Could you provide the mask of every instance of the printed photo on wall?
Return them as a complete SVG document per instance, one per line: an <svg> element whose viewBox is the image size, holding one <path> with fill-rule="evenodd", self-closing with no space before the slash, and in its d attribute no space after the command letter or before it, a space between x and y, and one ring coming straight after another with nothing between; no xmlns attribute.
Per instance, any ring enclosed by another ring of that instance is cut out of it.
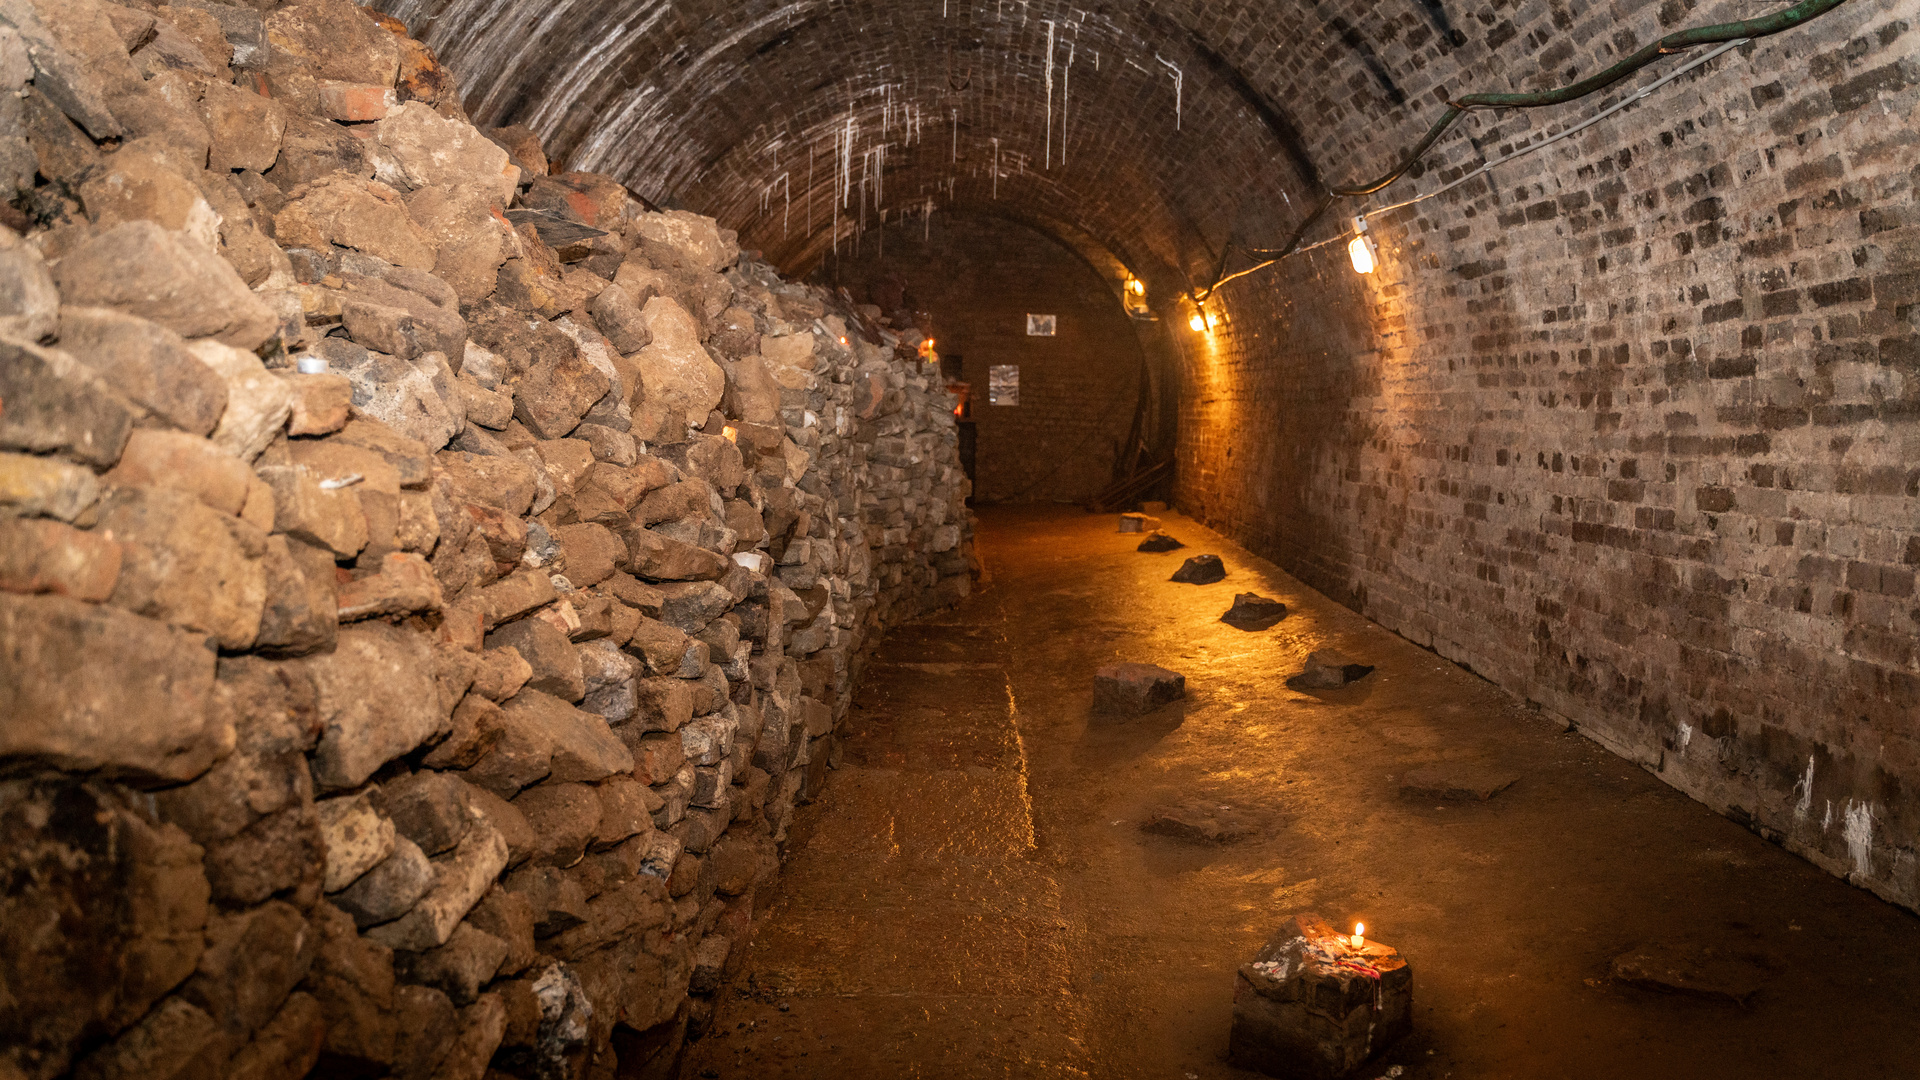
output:
<svg viewBox="0 0 1920 1080"><path fill-rule="evenodd" d="M1056 316L1051 314L1029 314L1027 316L1027 335L1032 336L1055 336L1056 330Z"/></svg>
<svg viewBox="0 0 1920 1080"><path fill-rule="evenodd" d="M991 405L1017 406L1019 395L1019 369L1017 365L991 365L989 369L989 400Z"/></svg>

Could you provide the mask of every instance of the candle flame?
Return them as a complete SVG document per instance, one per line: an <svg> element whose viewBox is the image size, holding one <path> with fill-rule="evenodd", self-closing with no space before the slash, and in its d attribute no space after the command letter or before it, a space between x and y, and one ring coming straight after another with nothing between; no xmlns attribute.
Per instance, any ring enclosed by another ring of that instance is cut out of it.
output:
<svg viewBox="0 0 1920 1080"><path fill-rule="evenodd" d="M1351 944L1354 949L1361 949L1364 945L1364 932L1365 928L1364 923L1357 922L1351 940Z"/></svg>

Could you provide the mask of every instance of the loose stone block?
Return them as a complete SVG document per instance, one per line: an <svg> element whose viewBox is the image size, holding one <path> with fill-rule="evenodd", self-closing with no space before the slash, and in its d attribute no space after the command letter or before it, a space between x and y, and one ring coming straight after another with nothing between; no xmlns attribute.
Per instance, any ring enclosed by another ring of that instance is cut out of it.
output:
<svg viewBox="0 0 1920 1080"><path fill-rule="evenodd" d="M1208 584L1222 580L1226 575L1225 566L1218 555L1204 554L1189 558L1169 579L1175 582L1197 584Z"/></svg>
<svg viewBox="0 0 1920 1080"><path fill-rule="evenodd" d="M1519 773L1478 762L1441 762L1409 770L1401 779L1400 794L1405 797L1458 800L1471 799L1486 801L1519 780Z"/></svg>
<svg viewBox="0 0 1920 1080"><path fill-rule="evenodd" d="M1182 697L1185 693L1185 675L1155 665L1136 663L1121 663L1102 667L1096 673L1094 681L1094 712L1125 716L1138 716Z"/></svg>
<svg viewBox="0 0 1920 1080"><path fill-rule="evenodd" d="M1136 550L1141 552L1158 553L1175 550L1185 547L1184 543L1162 531L1153 531L1137 546Z"/></svg>
<svg viewBox="0 0 1920 1080"><path fill-rule="evenodd" d="M1375 667L1358 663L1337 650L1324 649L1311 652L1302 673L1287 679L1287 685L1295 689L1337 689L1357 680L1370 673Z"/></svg>
<svg viewBox="0 0 1920 1080"><path fill-rule="evenodd" d="M1139 826L1142 832L1194 843L1225 844L1248 839L1262 831L1250 815L1236 812L1229 806L1191 801L1155 812Z"/></svg>
<svg viewBox="0 0 1920 1080"><path fill-rule="evenodd" d="M1287 1080L1338 1080L1355 1074L1360 1066L1411 1030L1412 971L1395 949L1368 939L1360 950L1316 914L1303 913L1287 920L1254 958L1237 971L1228 1057L1233 1064Z"/></svg>
<svg viewBox="0 0 1920 1080"><path fill-rule="evenodd" d="M1615 957L1610 968L1614 980L1642 989L1744 1005L1772 978L1772 972L1755 958L1731 954L1723 950L1698 945L1657 942L1639 946Z"/></svg>
<svg viewBox="0 0 1920 1080"><path fill-rule="evenodd" d="M1256 630L1268 628L1285 618L1288 612L1285 603L1253 593L1236 594L1232 607L1220 617L1221 621L1245 630Z"/></svg>

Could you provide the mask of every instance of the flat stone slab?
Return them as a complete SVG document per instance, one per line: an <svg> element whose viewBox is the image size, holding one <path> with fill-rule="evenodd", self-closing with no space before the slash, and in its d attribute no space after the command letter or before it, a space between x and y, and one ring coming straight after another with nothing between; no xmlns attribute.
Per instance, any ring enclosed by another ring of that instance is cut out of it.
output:
<svg viewBox="0 0 1920 1080"><path fill-rule="evenodd" d="M1228 1053L1231 1064L1289 1080L1337 1080L1354 1075L1365 1063L1412 1029L1412 970L1395 950L1370 939L1355 950L1347 937L1313 913L1303 913L1287 920L1253 960L1237 969Z"/></svg>
<svg viewBox="0 0 1920 1080"><path fill-rule="evenodd" d="M1227 844L1250 838L1261 832L1261 826L1249 816L1235 811L1229 806L1196 802L1189 802L1154 812L1139 826L1142 832L1194 843L1211 844Z"/></svg>
<svg viewBox="0 0 1920 1080"><path fill-rule="evenodd" d="M1745 1005L1772 978L1772 972L1756 961L1703 946L1671 943L1649 943L1616 956L1611 965L1613 978L1621 983L1643 989Z"/></svg>
<svg viewBox="0 0 1920 1080"><path fill-rule="evenodd" d="M1269 628L1285 618L1289 612L1285 603L1248 592L1237 594L1230 609L1220 617L1220 621L1244 630L1260 630Z"/></svg>
<svg viewBox="0 0 1920 1080"><path fill-rule="evenodd" d="M1154 531L1147 536L1137 547L1136 551L1157 553L1175 550L1185 547L1184 543L1164 532Z"/></svg>
<svg viewBox="0 0 1920 1080"><path fill-rule="evenodd" d="M1219 556L1211 554L1204 554L1191 557L1171 576L1170 581L1195 584L1207 584L1222 580L1226 575L1226 570Z"/></svg>
<svg viewBox="0 0 1920 1080"><path fill-rule="evenodd" d="M1517 772L1478 762L1441 762L1412 769L1401 777L1400 792L1403 797L1485 801L1515 783L1520 777Z"/></svg>
<svg viewBox="0 0 1920 1080"><path fill-rule="evenodd" d="M1361 664L1337 650L1324 649L1311 652L1302 673L1287 679L1287 686L1296 689L1336 689L1362 678L1374 670L1374 666Z"/></svg>
<svg viewBox="0 0 1920 1080"><path fill-rule="evenodd" d="M1094 712L1102 714L1124 716L1138 716L1183 697L1185 693L1185 675L1158 666L1140 663L1120 663L1100 667L1094 678Z"/></svg>
<svg viewBox="0 0 1920 1080"><path fill-rule="evenodd" d="M1136 512L1120 514L1118 531L1122 533L1148 533L1157 530L1161 522L1159 518Z"/></svg>

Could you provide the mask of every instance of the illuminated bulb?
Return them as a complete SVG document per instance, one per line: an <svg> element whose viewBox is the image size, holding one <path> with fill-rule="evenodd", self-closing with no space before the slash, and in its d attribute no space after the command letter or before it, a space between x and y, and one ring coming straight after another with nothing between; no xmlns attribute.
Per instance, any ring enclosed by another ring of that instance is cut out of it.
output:
<svg viewBox="0 0 1920 1080"><path fill-rule="evenodd" d="M1206 325L1209 330L1218 325L1218 317L1210 312L1206 314Z"/></svg>
<svg viewBox="0 0 1920 1080"><path fill-rule="evenodd" d="M1356 923L1354 932L1351 936L1350 940L1352 949L1358 950L1364 947L1364 923Z"/></svg>
<svg viewBox="0 0 1920 1080"><path fill-rule="evenodd" d="M1204 332L1208 326L1208 320L1202 313L1195 313L1189 320L1190 329L1196 332Z"/></svg>
<svg viewBox="0 0 1920 1080"><path fill-rule="evenodd" d="M1126 284L1126 288L1128 292L1136 296L1143 296L1145 291L1144 283L1136 278L1129 278Z"/></svg>
<svg viewBox="0 0 1920 1080"><path fill-rule="evenodd" d="M1355 272L1363 275L1372 273L1376 266L1372 244L1369 237L1363 234L1355 237L1348 245L1348 252Z"/></svg>
<svg viewBox="0 0 1920 1080"><path fill-rule="evenodd" d="M730 441L737 442L737 429L733 426L727 425L723 427L723 436Z"/></svg>

